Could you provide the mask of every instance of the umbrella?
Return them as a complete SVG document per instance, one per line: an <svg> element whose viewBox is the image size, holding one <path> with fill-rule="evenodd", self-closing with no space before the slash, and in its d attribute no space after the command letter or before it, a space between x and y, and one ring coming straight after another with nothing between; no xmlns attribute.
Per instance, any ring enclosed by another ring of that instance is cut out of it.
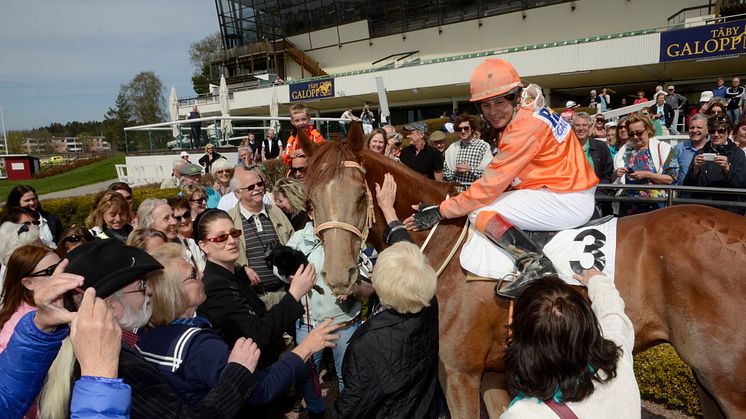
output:
<svg viewBox="0 0 746 419"><path fill-rule="evenodd" d="M172 87L169 99L169 109L170 117L171 121L179 121L178 106L178 99L176 94L176 90L174 86ZM178 124L172 124L172 134L175 139L179 136L179 128Z"/></svg>
<svg viewBox="0 0 746 419"><path fill-rule="evenodd" d="M221 116L226 117L230 116L230 109L228 91L227 85L224 76L221 76L219 91L219 98L220 102ZM224 139L228 136L233 133L232 125L230 120L225 120L221 120L221 131Z"/></svg>
<svg viewBox="0 0 746 419"><path fill-rule="evenodd" d="M276 88L273 88L270 102L269 107L270 117L279 117L279 102L277 96ZM273 119L270 122L270 127L273 128L278 138L279 137L280 125L279 120Z"/></svg>

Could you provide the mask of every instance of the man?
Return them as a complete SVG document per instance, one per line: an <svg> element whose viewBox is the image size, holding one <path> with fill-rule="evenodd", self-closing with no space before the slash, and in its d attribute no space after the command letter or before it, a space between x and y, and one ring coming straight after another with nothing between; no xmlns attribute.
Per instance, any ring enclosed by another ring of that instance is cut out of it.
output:
<svg viewBox="0 0 746 419"><path fill-rule="evenodd" d="M597 91L595 90L591 90L590 93L590 97L586 100L588 108L589 107L598 109L600 100L597 95Z"/></svg>
<svg viewBox="0 0 746 419"><path fill-rule="evenodd" d="M711 90L701 92L699 103L699 108L693 107L690 110L689 115L687 115L687 124L688 126L694 115L699 113L703 114L707 114L707 110L709 106L709 102L713 99L714 95Z"/></svg>
<svg viewBox="0 0 746 419"><path fill-rule="evenodd" d="M426 137L428 130L427 125L423 122L415 122L404 126L404 130L408 131L407 137L410 141L410 145L401 150L399 158L401 162L415 171L424 175L431 179L443 181L443 162L441 154L434 148L426 144Z"/></svg>
<svg viewBox="0 0 746 419"><path fill-rule="evenodd" d="M247 169L249 169L255 166L252 153L251 147L248 145L242 145L237 148L238 159L237 164L242 166Z"/></svg>
<svg viewBox="0 0 746 419"><path fill-rule="evenodd" d="M604 127L606 120L603 115L597 114L594 118L595 123L592 127L589 132L589 136L592 138L606 138L606 132ZM587 119L591 118L587 113L588 117ZM577 115L573 120L577 119Z"/></svg>
<svg viewBox="0 0 746 419"><path fill-rule="evenodd" d="M256 385L252 374L259 357L259 350L251 340L237 342L218 383L201 402L191 405L184 401L154 367L143 359L137 348L138 335L134 332L148 323L151 313L150 298L151 292L147 282L149 273L163 269L162 265L144 251L124 245L115 240L98 240L82 245L71 252L66 272L80 275L85 278L81 289L94 288L97 296L105 301L122 330L119 360L119 376L132 387L132 417L143 418L181 418L234 417L246 401ZM73 297L76 305L80 305L80 297ZM68 381L71 377L58 377Z"/></svg>
<svg viewBox="0 0 746 419"><path fill-rule="evenodd" d="M734 77L732 80L732 86L726 89L725 96L726 100L728 100L726 112L733 122L734 125L740 121L741 115L740 109L739 107L740 101L744 94L744 87L740 87L740 78Z"/></svg>
<svg viewBox="0 0 746 419"><path fill-rule="evenodd" d="M201 122L194 122L190 124L191 138L191 148L199 148L201 145ZM189 114L187 119L197 119L202 117L198 110L198 107L195 105L192 110Z"/></svg>
<svg viewBox="0 0 746 419"><path fill-rule="evenodd" d="M446 149L446 134L442 131L438 130L430 134L428 141L432 147L434 147L440 154L442 159Z"/></svg>
<svg viewBox="0 0 746 419"><path fill-rule="evenodd" d="M190 156L188 152L186 151L181 151L180 154L180 158L184 160L187 163L191 163L190 159L189 161Z"/></svg>
<svg viewBox="0 0 746 419"><path fill-rule="evenodd" d="M641 90L637 92L637 97L633 102L633 104L636 104L648 102L648 99L645 98L645 92Z"/></svg>
<svg viewBox="0 0 746 419"><path fill-rule="evenodd" d="M497 293L508 298L515 298L522 286L540 277L556 274L551 262L522 230L527 229L538 231L550 231L576 227L585 223L591 218L595 208L594 191L599 181L585 157L581 147L570 127L561 117L546 107L536 107L545 100L536 86L529 86L530 91L524 92L520 76L510 63L501 59L487 59L476 68L470 79L471 102L477 103L484 117L497 132L500 151L485 169L484 176L478 179L465 191L437 205L421 204L419 212L404 222L409 229L427 230L444 218L456 218L468 215L476 228L495 244L515 257L520 274L518 279L498 286ZM515 190L505 192L511 184Z"/></svg>
<svg viewBox="0 0 746 419"><path fill-rule="evenodd" d="M290 222L284 214L278 207L264 203L265 184L261 177L252 171L238 171L231 180L231 187L236 193L239 200L238 204L228 212L234 221L235 228L243 232L239 242L239 255L238 264L245 269L248 276L258 295L269 309L280 301L285 294L284 284L265 263L265 258L268 252L277 245L283 245L287 242L294 230Z"/></svg>
<svg viewBox="0 0 746 419"><path fill-rule="evenodd" d="M599 104L598 111L600 112L604 112L609 109L611 102L611 98L606 87L602 87L600 95L599 93Z"/></svg>
<svg viewBox="0 0 746 419"><path fill-rule="evenodd" d="M308 158L303 154L299 154L291 160L291 166L288 173L288 177L293 178L302 182L305 179L306 175L305 171L306 169Z"/></svg>
<svg viewBox="0 0 746 419"><path fill-rule="evenodd" d="M291 124L293 128L287 142L286 148L283 153L282 158L286 166L290 166L292 158L302 154L302 150L299 148L297 132L302 130L309 139L315 143L320 143L324 141L323 136L310 124L310 120L306 106L302 104L295 104L290 108L291 118Z"/></svg>
<svg viewBox="0 0 746 419"><path fill-rule="evenodd" d="M657 93L654 98L656 103L648 109L653 119L658 121L661 126L665 126L670 132L670 128L673 124L674 111L671 105L665 102L666 93L662 91Z"/></svg>
<svg viewBox="0 0 746 419"><path fill-rule="evenodd" d="M570 123L572 123L576 113L574 109L578 106L576 102L575 102L571 100L566 102L566 106L564 111L561 113L561 117L566 121Z"/></svg>
<svg viewBox="0 0 746 419"><path fill-rule="evenodd" d="M675 86L669 85L667 89L668 93L665 99L666 103L672 107L674 111L673 118L673 122L669 130L672 135L678 135L679 133L677 127L679 120L680 112L684 109L687 102L687 99L683 96L675 92Z"/></svg>
<svg viewBox="0 0 746 419"><path fill-rule="evenodd" d="M203 168L201 166L194 164L187 164L182 166L180 170L182 183L181 185L182 191L178 194L183 197L184 189L189 186L197 186L202 187L205 192L207 199L207 208L216 208L221 196L212 188L202 185L202 172Z"/></svg>
<svg viewBox="0 0 746 419"><path fill-rule="evenodd" d="M492 156L489 144L482 140L474 138L473 134L475 126L473 120L467 115L462 115L457 118L455 124L459 140L451 144L445 152L443 176L445 181L455 181L461 184L469 184L482 176L484 169L492 159Z"/></svg>
<svg viewBox="0 0 746 419"><path fill-rule="evenodd" d="M348 133L348 129L351 121L360 121L360 118L356 117L353 113L351 108L347 108L340 117L343 121L340 121L340 127L342 131L343 136L346 137Z"/></svg>
<svg viewBox="0 0 746 419"><path fill-rule="evenodd" d="M708 141L708 132L707 125L709 117L705 114L700 113L691 117L689 124L689 140L678 142L674 148L675 153L675 157L678 161L678 169L677 185L683 185L684 180L689 170L692 161L698 150L702 148Z"/></svg>
<svg viewBox="0 0 746 419"><path fill-rule="evenodd" d="M172 166L172 175L161 183L160 189L172 189L181 187L181 175L180 170L187 162L181 158L177 158L179 159L174 160Z"/></svg>
<svg viewBox="0 0 746 419"><path fill-rule="evenodd" d="M250 148L251 150L252 159L255 161L260 161L261 159L262 151L261 142L257 141L254 134L250 132L247 136L246 143Z"/></svg>
<svg viewBox="0 0 746 419"><path fill-rule="evenodd" d="M582 148L587 160L593 168L595 174L603 185L612 183L612 177L614 170L613 159L607 142L592 137L590 127L591 116L584 112L578 113L573 121L573 130ZM607 215L612 214L611 202L602 202L598 206L602 214ZM596 195L607 193L603 191L597 191Z"/></svg>
<svg viewBox="0 0 746 419"><path fill-rule="evenodd" d="M282 149L282 143L280 139L276 137L275 130L271 128L268 128L266 137L262 141L261 149L263 150L262 159L264 160L268 160L277 158L280 154L280 150Z"/></svg>
<svg viewBox="0 0 746 419"><path fill-rule="evenodd" d="M726 91L727 89L724 84L725 84L724 79L721 77L716 80L716 85L712 90L714 97L718 97L725 98Z"/></svg>

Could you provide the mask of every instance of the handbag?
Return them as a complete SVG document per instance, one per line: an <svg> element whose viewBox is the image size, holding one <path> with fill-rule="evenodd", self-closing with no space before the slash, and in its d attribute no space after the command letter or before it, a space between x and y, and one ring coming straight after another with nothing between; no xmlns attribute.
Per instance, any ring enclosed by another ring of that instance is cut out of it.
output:
<svg viewBox="0 0 746 419"><path fill-rule="evenodd" d="M553 399L550 399L543 402L556 414L557 414L560 419L578 419L578 418L565 402L557 402Z"/></svg>

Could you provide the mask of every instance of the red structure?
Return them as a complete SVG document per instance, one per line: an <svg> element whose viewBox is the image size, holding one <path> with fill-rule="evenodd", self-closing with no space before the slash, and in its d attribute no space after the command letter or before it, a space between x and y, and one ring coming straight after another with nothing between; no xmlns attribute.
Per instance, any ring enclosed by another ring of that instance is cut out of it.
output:
<svg viewBox="0 0 746 419"><path fill-rule="evenodd" d="M40 169L40 162L38 158L25 154L10 154L8 155L0 155L0 174L5 174L8 180L20 180L31 179L34 173L38 172Z"/></svg>

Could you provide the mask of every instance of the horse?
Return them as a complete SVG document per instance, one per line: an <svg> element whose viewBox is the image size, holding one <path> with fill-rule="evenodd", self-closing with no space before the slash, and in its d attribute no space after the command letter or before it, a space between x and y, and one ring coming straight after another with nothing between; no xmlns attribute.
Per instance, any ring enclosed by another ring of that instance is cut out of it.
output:
<svg viewBox="0 0 746 419"><path fill-rule="evenodd" d="M692 370L699 386L700 402L707 417L746 417L746 328L741 326L746 290L743 282L746 271L746 219L732 213L704 206L683 205L618 219L615 281L635 328L635 353L665 342L672 344L680 357ZM328 142L316 145L301 136L301 147L309 158L306 181L319 235L325 248L325 261L321 275L336 295L348 295L357 279L358 250L366 239L380 251L385 248L382 238L385 222L379 208L373 204L376 184L383 184L384 173L392 173L398 186L395 208L400 217L412 214L412 206L421 202L440 203L453 189L453 185L430 180L390 158L363 148L363 134L359 124L353 124L345 142ZM459 264L457 242L464 228L465 218L444 220L437 226L423 252L435 270L442 266L436 294L439 304L439 378L452 417L472 419L480 415L480 386L483 375L488 372L503 373L510 302L494 295L494 283L465 280L466 274ZM413 240L421 246L429 232L412 232Z"/></svg>

